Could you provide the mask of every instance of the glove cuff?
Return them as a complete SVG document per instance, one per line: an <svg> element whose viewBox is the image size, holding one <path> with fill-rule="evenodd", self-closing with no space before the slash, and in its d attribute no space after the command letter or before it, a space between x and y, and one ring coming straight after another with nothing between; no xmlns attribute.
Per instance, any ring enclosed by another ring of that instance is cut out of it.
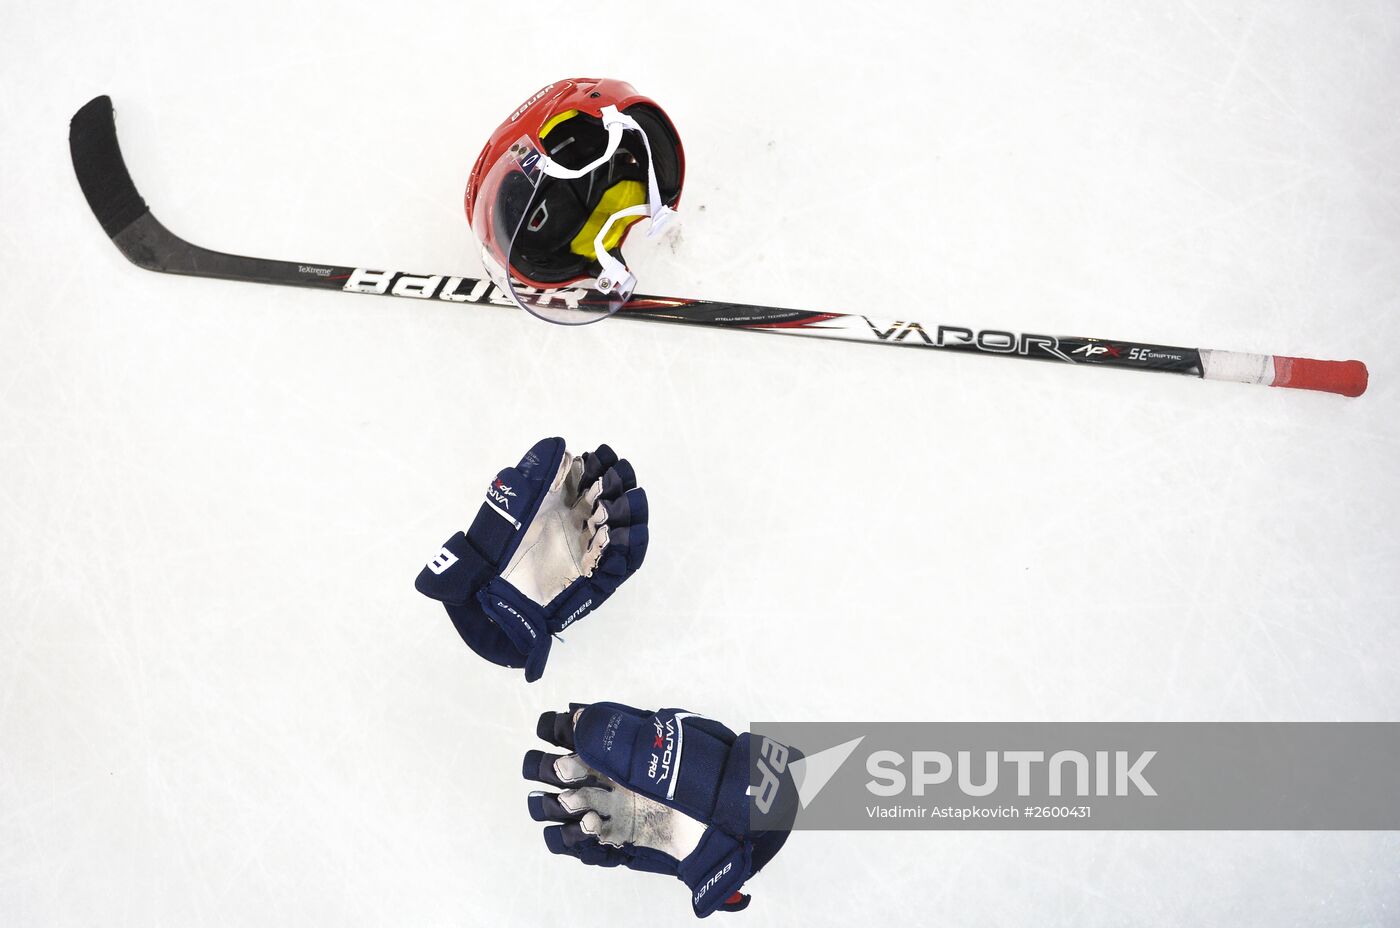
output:
<svg viewBox="0 0 1400 928"><path fill-rule="evenodd" d="M693 909L696 916L704 917L724 906L734 897L751 874L751 850L749 844L712 827L707 832L693 853L679 863L678 875L691 891Z"/></svg>
<svg viewBox="0 0 1400 928"><path fill-rule="evenodd" d="M541 608L507 581L495 575L475 596L483 611L511 643L524 659L526 682L533 682L541 677L550 651L552 641L547 618Z"/></svg>
<svg viewBox="0 0 1400 928"><path fill-rule="evenodd" d="M692 855L681 864L680 876L692 890L692 904L697 916L703 917L714 911L737 911L748 905L748 897L738 891L745 882L764 867L781 848L787 839L792 823L792 815L779 813L783 826L764 831L754 831L750 819L749 779L750 775L750 752L753 748L753 735L745 731L736 737L727 757L716 792L710 830ZM795 789L791 787L790 774L783 773L789 787L781 795L785 808L795 799Z"/></svg>

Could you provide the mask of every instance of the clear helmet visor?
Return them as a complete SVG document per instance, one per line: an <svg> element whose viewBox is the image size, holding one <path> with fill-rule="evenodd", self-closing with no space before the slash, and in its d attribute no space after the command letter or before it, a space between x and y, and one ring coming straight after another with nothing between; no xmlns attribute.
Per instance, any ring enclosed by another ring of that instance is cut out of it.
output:
<svg viewBox="0 0 1400 928"><path fill-rule="evenodd" d="M473 207L472 227L480 243L483 266L490 277L517 305L550 322L573 325L597 321L621 309L636 288L636 277L618 257L620 241L633 223L650 218L649 236L659 231L674 212L662 204L649 156L644 164L629 156L624 134L635 132L631 145L651 152L645 134L633 119L608 106L601 128L594 122L573 131L545 135L552 152L524 134L483 178ZM572 143L585 131L596 134L588 147L599 156L574 167L566 160Z"/></svg>

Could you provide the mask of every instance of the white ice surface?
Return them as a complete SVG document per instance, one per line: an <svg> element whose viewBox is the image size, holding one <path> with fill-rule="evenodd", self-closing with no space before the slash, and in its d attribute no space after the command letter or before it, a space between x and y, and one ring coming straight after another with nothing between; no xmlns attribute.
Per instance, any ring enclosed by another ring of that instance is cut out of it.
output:
<svg viewBox="0 0 1400 928"><path fill-rule="evenodd" d="M1392 3L687 4L281 3L7 3L0 11L0 925L686 925L687 894L675 881L551 858L527 816L519 762L541 710L597 699L688 707L739 726L756 719L1133 720L1400 720L1400 465L1400 10ZM633 246L642 289L944 322L1368 361L1373 386L1362 398L621 322L565 331L516 313L152 275L129 265L100 231L73 180L65 142L69 115L98 92L114 95L123 149L144 196L170 228L204 246L274 258L476 273L460 192L488 130L540 84L573 73L622 76L666 104L684 134L689 170L679 239ZM1400 922L1400 838L1390 833L1004 833L800 833L758 879L744 925L1394 925ZM479 661L411 582L422 562L475 511L486 479L548 433L582 449L607 440L633 460L653 502L648 565L604 610L569 631L539 685Z"/></svg>

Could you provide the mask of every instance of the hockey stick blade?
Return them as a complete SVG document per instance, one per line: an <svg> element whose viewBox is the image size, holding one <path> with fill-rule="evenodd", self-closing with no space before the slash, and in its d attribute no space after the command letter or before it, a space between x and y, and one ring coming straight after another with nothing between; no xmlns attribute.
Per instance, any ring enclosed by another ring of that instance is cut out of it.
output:
<svg viewBox="0 0 1400 928"><path fill-rule="evenodd" d="M1367 367L1358 360L1336 361L1157 345L1107 339L1044 335L950 325L924 325L913 321L880 322L860 314L820 312L691 299L637 295L619 312L622 318L1004 356L1076 364L1192 375L1201 378L1327 392L1352 397L1362 395L1368 384ZM136 265L149 270L193 276L462 303L515 306L491 281L460 276L415 274L358 267L280 261L232 255L195 246L172 233L154 217L140 195L123 160L118 142L111 99L103 94L78 110L70 123L70 151L79 183L95 216L119 250ZM589 305L590 290L573 288L547 292L562 305Z"/></svg>
<svg viewBox="0 0 1400 928"><path fill-rule="evenodd" d="M126 166L117 140L112 101L104 94L91 100L76 113L70 122L70 151L80 187L99 223L123 255L138 266L148 270L185 275L261 283L341 289L341 281L331 281L330 268L324 265L310 265L238 256L209 250L189 243L165 228L152 214L137 189Z"/></svg>

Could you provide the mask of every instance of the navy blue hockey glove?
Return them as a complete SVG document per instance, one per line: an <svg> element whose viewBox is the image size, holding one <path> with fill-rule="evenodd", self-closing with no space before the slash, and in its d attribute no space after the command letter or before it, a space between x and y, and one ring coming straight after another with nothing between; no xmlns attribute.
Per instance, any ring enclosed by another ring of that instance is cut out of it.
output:
<svg viewBox="0 0 1400 928"><path fill-rule="evenodd" d="M443 603L460 635L477 654L504 667L524 667L527 682L541 677L550 651L551 637L600 606L643 562L648 542L646 494L637 485L632 467L605 445L576 457L567 451L562 437L539 441L516 466L501 471L487 489L486 498L467 532L453 535L418 575L415 586L420 592Z"/></svg>
<svg viewBox="0 0 1400 928"><path fill-rule="evenodd" d="M694 913L702 918L715 911L739 911L750 901L739 889L779 851L788 836L798 803L789 766L798 753L767 738L735 733L720 723L674 708L652 713L607 701L585 706L573 704L569 712L542 714L538 726L538 736L573 752L562 756L531 750L524 757L524 777L563 789L560 793L530 792L528 807L534 820L560 822L543 830L550 852L577 857L582 863L675 875L690 888ZM765 815L764 822L778 822L781 827L757 832L750 827L750 801ZM762 760L750 774L750 750L757 750Z"/></svg>

